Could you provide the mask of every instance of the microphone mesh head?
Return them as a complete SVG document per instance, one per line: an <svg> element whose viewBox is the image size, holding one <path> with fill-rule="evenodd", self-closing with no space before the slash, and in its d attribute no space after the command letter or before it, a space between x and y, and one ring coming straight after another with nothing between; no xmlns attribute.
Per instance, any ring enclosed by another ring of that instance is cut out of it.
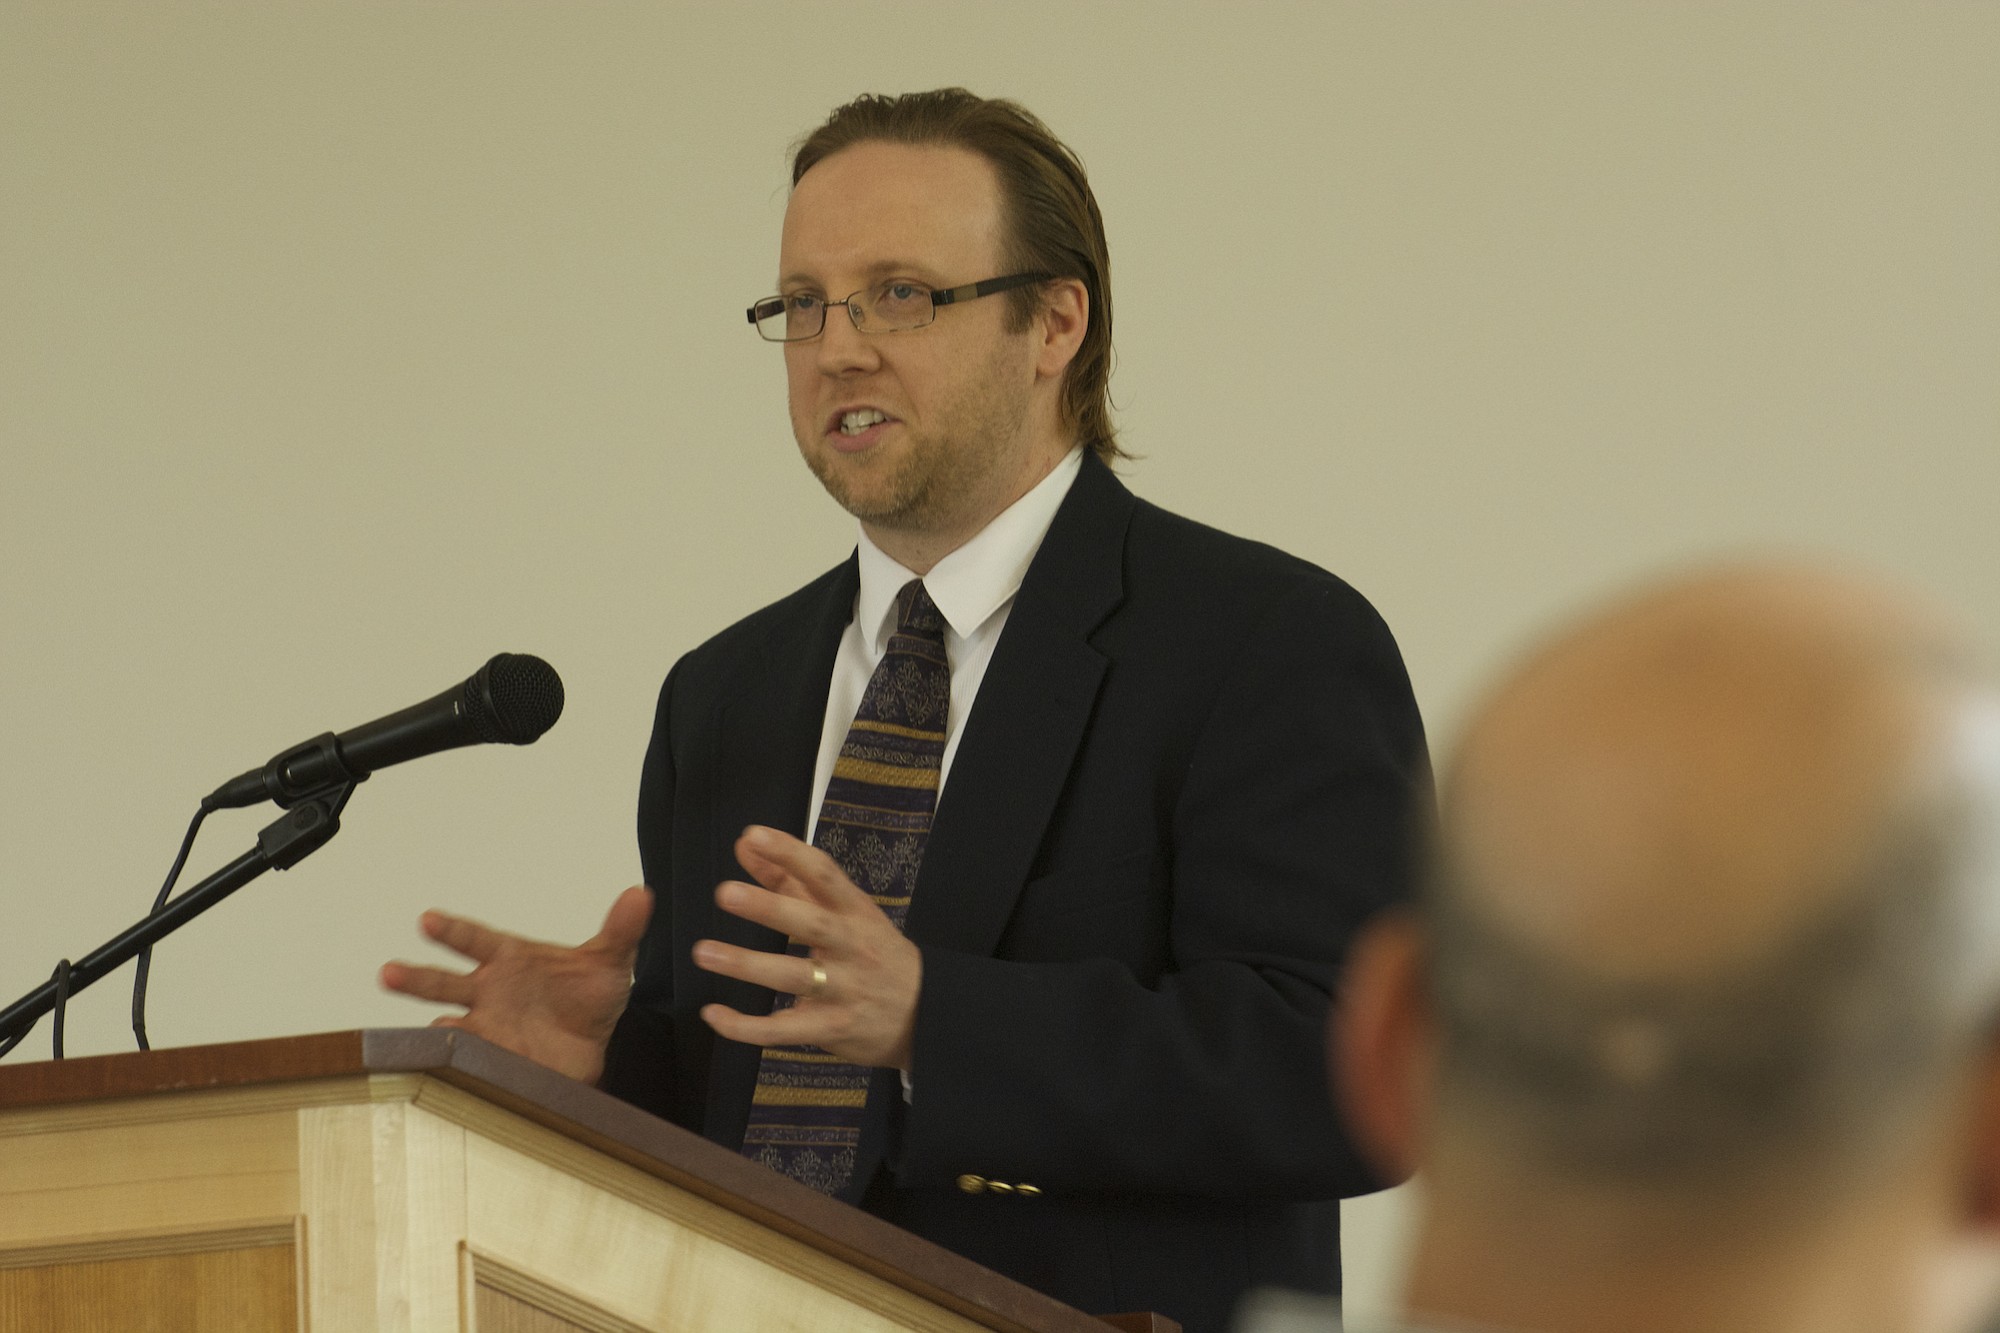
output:
<svg viewBox="0 0 2000 1333"><path fill-rule="evenodd" d="M562 682L551 664L533 655L502 653L495 656L465 683L466 713L484 741L525 745L536 740L559 720L565 700Z"/></svg>

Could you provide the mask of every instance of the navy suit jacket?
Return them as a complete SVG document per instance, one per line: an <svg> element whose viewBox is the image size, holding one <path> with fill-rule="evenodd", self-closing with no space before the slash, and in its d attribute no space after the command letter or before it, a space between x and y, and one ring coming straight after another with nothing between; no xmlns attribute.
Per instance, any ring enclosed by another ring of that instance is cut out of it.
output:
<svg viewBox="0 0 2000 1333"><path fill-rule="evenodd" d="M1421 725L1396 644L1367 601L1333 575L1271 548L1205 528L1139 500L1089 455L1027 573L970 715L935 815L905 931L924 957L908 1102L893 1071L878 1071L854 1201L900 1225L1087 1311L1156 1310L1199 1330L1224 1328L1236 1295L1255 1284L1338 1290L1338 1199L1381 1185L1347 1142L1328 1098L1324 1027L1344 953L1363 919L1407 893L1431 790ZM716 1037L697 1015L707 1001L765 1013L771 992L695 970L688 952L704 936L781 952L786 941L714 907L714 885L743 875L731 846L748 823L803 833L835 649L852 613L859 575L852 560L683 657L665 681L642 783L638 830L646 879L659 898L605 1075L610 1090L727 1146L740 1147L760 1052Z"/></svg>

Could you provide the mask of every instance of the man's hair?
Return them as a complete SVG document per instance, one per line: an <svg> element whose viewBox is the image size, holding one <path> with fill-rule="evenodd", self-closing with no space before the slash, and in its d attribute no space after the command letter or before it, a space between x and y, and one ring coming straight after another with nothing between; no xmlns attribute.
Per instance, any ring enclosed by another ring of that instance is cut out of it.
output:
<svg viewBox="0 0 2000 1333"><path fill-rule="evenodd" d="M892 96L866 94L836 109L824 124L803 138L793 150L792 179L794 186L815 164L848 147L870 141L963 148L984 158L997 172L1002 198L1005 264L1010 272L1042 272L1083 281L1089 297L1088 321L1082 344L1066 372L1060 401L1061 423L1106 462L1128 456L1118 447L1110 414L1109 387L1112 319L1108 251L1101 216L1080 159L1036 117L1014 101L983 98L956 87ZM1044 295L1040 287L1006 293L1014 331L1026 329ZM968 275L967 282L1000 275Z"/></svg>
<svg viewBox="0 0 2000 1333"><path fill-rule="evenodd" d="M1429 986L1440 1029L1440 1100L1487 1140L1563 1178L1677 1194L1751 1186L1782 1171L1804 1178L1864 1167L1905 1139L1915 1121L1944 1105L1942 1090L1988 1031L1992 940L1968 938L1993 885L1967 881L1974 821L1992 816L1960 791L1895 820L1871 862L1844 888L1826 895L1828 908L1756 955L1695 975L1640 980L1612 975L1520 940L1475 901L1488 897L1442 852L1424 891L1431 943Z"/></svg>

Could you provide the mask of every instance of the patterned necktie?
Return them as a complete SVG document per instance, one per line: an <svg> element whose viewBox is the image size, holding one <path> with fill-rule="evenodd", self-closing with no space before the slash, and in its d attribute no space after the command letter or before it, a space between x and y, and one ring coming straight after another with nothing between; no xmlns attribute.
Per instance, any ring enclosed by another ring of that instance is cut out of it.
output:
<svg viewBox="0 0 2000 1333"><path fill-rule="evenodd" d="M899 624L869 682L834 766L813 840L902 930L934 813L946 736L950 675L944 640L944 621L920 580L913 580L898 593ZM872 1072L813 1047L766 1047L762 1054L742 1153L825 1194L838 1194L853 1177ZM793 1004L793 996L780 994L773 1012ZM794 942L791 952L802 957L806 950Z"/></svg>

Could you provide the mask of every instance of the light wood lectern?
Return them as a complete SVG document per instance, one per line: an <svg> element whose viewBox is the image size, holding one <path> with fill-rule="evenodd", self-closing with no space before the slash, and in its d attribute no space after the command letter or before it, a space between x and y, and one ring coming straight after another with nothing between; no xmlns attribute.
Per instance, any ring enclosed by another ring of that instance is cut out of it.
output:
<svg viewBox="0 0 2000 1333"><path fill-rule="evenodd" d="M1086 1333L1174 1329L1153 1315L1090 1317L621 1103L460 1032L423 1029L355 1032L0 1067L0 1329L191 1333L500 1333L927 1330Z"/></svg>

